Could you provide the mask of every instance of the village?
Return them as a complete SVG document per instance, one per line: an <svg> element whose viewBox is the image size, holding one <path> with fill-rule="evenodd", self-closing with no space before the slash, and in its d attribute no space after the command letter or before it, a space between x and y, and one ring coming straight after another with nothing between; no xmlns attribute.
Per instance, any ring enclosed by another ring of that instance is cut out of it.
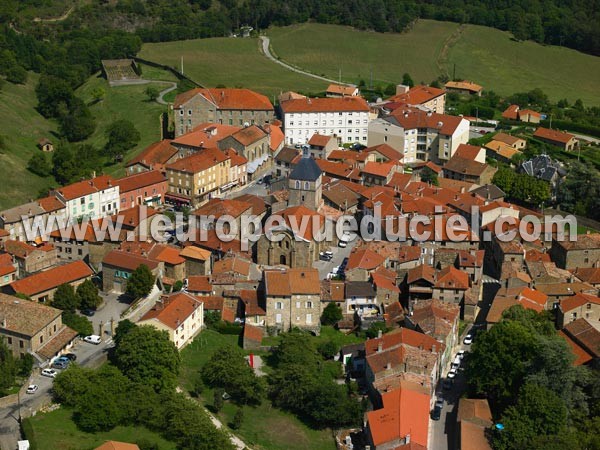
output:
<svg viewBox="0 0 600 450"><path fill-rule="evenodd" d="M493 182L500 165L521 176L545 182L552 200L569 170L546 153L525 160L522 156L531 138L577 156L581 138L569 133L541 126L542 114L513 103L501 115L510 122L530 128L528 135L496 128L497 122L477 117L450 115L446 95L480 96L484 88L470 81L450 81L441 87L399 85L391 97L367 103L357 86L330 84L324 96L312 98L293 92L280 93L275 106L266 96L244 88L196 88L177 95L169 110L171 136L152 144L127 163L122 178L103 174L52 190L44 197L0 212L0 335L16 359L30 353L36 368L21 392L35 385L34 393L18 403L30 414L51 397L52 379L73 361L98 368L114 343L116 329L123 320L165 331L178 351L199 340L215 320L239 329L241 346L257 374L278 338L294 332L318 338L325 325L339 336L361 336L354 343L341 345L327 358L340 364L339 383L357 383L359 391L350 398L366 406L359 426L339 426L334 431L337 448L347 450L491 449L488 433L501 430L486 396L468 397L465 363L478 339L519 308L548 315L554 322L553 334L564 340L573 354L572 364L597 369L600 353L600 233L584 232L574 240L562 239L555 233L532 240L505 237L527 217L544 218L544 202L534 208L508 201L508 195ZM421 216L447 223L457 215L470 223L426 238L366 240L358 232L326 241L317 241L311 228L298 232L296 225L308 216L324 226L344 216L385 222ZM59 296L69 289L78 293L83 284L95 286L98 302L82 306L65 321ZM244 216L258 216L263 234L246 249L242 243ZM182 217L181 227L164 230L164 239L149 238L152 225L166 217ZM215 226L222 216L233 217L238 234L226 242L219 239ZM0 414L0 442L11 442L19 426L5 411ZM149 287L135 296L131 281L141 278L140 273L151 274ZM120 234L98 238L96 228L120 222ZM206 231L182 242L178 238L188 227ZM73 328L81 317L90 321L91 334ZM274 215L282 217L283 225L271 229L264 225ZM40 151L52 151L52 141L40 141ZM43 224L32 235L27 221ZM472 143L483 136L491 137L483 146ZM76 236L76 226L85 223L83 236ZM280 236L277 242L267 238L267 230ZM471 228L474 213L479 227Z"/></svg>

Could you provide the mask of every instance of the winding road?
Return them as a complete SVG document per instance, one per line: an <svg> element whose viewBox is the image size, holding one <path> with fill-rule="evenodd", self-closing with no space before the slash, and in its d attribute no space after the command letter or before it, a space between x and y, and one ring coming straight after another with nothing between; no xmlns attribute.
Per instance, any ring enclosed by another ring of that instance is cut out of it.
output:
<svg viewBox="0 0 600 450"><path fill-rule="evenodd" d="M287 69L300 74L311 77L331 83L344 85L349 86L353 86L352 84L346 83L341 82L311 73L295 67L288 64L274 57L270 51L270 41L269 37L265 36L260 36L261 44L261 48L264 55L273 62L282 66Z"/></svg>

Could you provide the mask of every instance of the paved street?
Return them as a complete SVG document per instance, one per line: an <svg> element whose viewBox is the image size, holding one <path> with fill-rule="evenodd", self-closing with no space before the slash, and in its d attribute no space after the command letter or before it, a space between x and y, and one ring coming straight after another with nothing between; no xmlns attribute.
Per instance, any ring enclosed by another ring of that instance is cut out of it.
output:
<svg viewBox="0 0 600 450"><path fill-rule="evenodd" d="M334 267L338 266L342 263L343 259L349 256L352 250L356 245L358 241L354 240L353 242L348 243L347 247L343 248L336 245L331 245L330 249L324 249L333 251L333 259L330 261L325 261L319 260L313 264L313 268L317 268L319 272L319 279L325 279L327 275Z"/></svg>

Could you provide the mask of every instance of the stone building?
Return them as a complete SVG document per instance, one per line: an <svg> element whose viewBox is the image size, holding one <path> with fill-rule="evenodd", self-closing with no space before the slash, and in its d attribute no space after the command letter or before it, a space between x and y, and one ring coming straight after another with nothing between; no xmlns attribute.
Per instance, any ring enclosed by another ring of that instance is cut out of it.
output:
<svg viewBox="0 0 600 450"><path fill-rule="evenodd" d="M317 210L322 204L322 172L315 160L310 157L308 149L304 148L302 157L289 176L288 188L290 192L289 197L289 206L304 205L309 208Z"/></svg>
<svg viewBox="0 0 600 450"><path fill-rule="evenodd" d="M553 239L550 254L553 261L559 267L568 270L578 268L586 268L597 267L600 260L600 233L592 233L594 234L578 235L576 241L569 241L567 236L563 242Z"/></svg>
<svg viewBox="0 0 600 450"><path fill-rule="evenodd" d="M274 119L274 107L266 96L247 89L219 88L210 89L196 88L178 95L175 99L173 106L174 127L176 138L190 131L200 124L208 122L229 125L243 126L245 124L254 125L252 124L263 125L270 122Z"/></svg>
<svg viewBox="0 0 600 450"><path fill-rule="evenodd" d="M288 331L292 328L296 327L319 334L321 310L320 293L321 293L318 270L305 267L303 268L288 269L284 271L276 270L268 270L264 272L264 286L266 298L266 324L267 328L273 327L281 331Z"/></svg>

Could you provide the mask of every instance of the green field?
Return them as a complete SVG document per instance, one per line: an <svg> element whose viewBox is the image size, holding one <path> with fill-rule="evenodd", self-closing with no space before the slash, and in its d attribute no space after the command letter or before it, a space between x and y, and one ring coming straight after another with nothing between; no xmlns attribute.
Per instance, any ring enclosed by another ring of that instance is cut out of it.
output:
<svg viewBox="0 0 600 450"><path fill-rule="evenodd" d="M343 81L357 83L361 78L369 84L372 69L375 83L400 83L404 72L408 72L416 82L430 82L442 73L452 76L456 64L456 77L473 80L488 89L506 95L539 87L554 101L565 97L571 101L581 98L586 105L600 105L600 90L598 86L600 71L600 58L588 55L566 48L514 41L509 33L490 28L470 25L460 26L454 23L419 20L411 31L401 34L383 34L355 30L349 27L315 24L306 24L269 29L268 33L274 53L285 61L315 73L337 78L341 68Z"/></svg>
<svg viewBox="0 0 600 450"><path fill-rule="evenodd" d="M49 188L54 180L50 178L42 178L27 171L26 167L28 161L34 153L40 151L36 146L37 141L44 137L55 140L53 134L57 127L55 123L47 120L36 111L37 100L34 91L39 77L35 74L29 73L28 80L25 85L13 85L7 82L0 91L0 116L2 120L2 128L0 132L5 144L5 148L0 149L0 177L2 181L2 188L0 192L0 209L18 205L38 196L41 191Z"/></svg>
<svg viewBox="0 0 600 450"><path fill-rule="evenodd" d="M259 450L301 450L309 448L313 450L335 450L335 443L330 430L312 430L293 415L273 407L269 401L265 399L259 407L244 406L244 419L242 427L234 432L253 448ZM215 351L224 345L237 345L239 336L220 334L211 330L205 330L189 345L181 352L182 360L182 370L180 376L180 383L189 390L193 385L193 380L198 377L201 369ZM238 407L227 400L218 416L225 425L231 423ZM202 392L202 398L209 407L212 403L213 393L211 389L207 388Z"/></svg>
<svg viewBox="0 0 600 450"><path fill-rule="evenodd" d="M33 154L40 151L35 145L40 138L46 137L57 143L56 133L57 125L55 121L46 119L36 111L37 100L35 90L39 76L30 72L26 85L14 85L7 82L0 92L0 116L3 126L0 134L3 138L5 148L0 149L0 176L3 181L0 193L0 210L14 206L39 197L44 192L56 185L52 177L42 178L26 170L27 163ZM128 152L122 163L105 167L106 172L119 176L123 175L124 163L143 148L153 142L160 139L159 115L167 110L166 106L148 101L144 93L146 85L110 87L104 78L93 76L76 93L87 103L92 102L91 91L97 87L103 88L106 94L103 100L89 106L96 119L97 128L94 134L85 142L100 147L106 143L105 132L107 127L111 122L120 118L124 118L132 121L141 134L141 141L136 147ZM149 73L149 78L173 80L172 75L155 69ZM166 88L169 84L152 83L160 89Z"/></svg>
<svg viewBox="0 0 600 450"><path fill-rule="evenodd" d="M33 440L37 445L36 450L90 450L109 440L133 443L142 440L157 444L160 450L176 450L175 444L168 442L159 435L143 427L119 426L108 432L89 433L79 430L72 419L72 411L67 408L60 408L51 412L38 414L28 420L33 432ZM28 433L27 438L32 440L32 436Z"/></svg>
<svg viewBox="0 0 600 450"><path fill-rule="evenodd" d="M184 73L197 82L208 87L223 85L227 87L243 87L253 89L270 96L276 95L283 91L292 90L307 92L322 91L327 87L327 83L289 70L269 60L260 52L258 39L252 38L241 39L231 38L211 38L182 41L144 44L138 56L148 60L179 68L182 56L184 61Z"/></svg>

